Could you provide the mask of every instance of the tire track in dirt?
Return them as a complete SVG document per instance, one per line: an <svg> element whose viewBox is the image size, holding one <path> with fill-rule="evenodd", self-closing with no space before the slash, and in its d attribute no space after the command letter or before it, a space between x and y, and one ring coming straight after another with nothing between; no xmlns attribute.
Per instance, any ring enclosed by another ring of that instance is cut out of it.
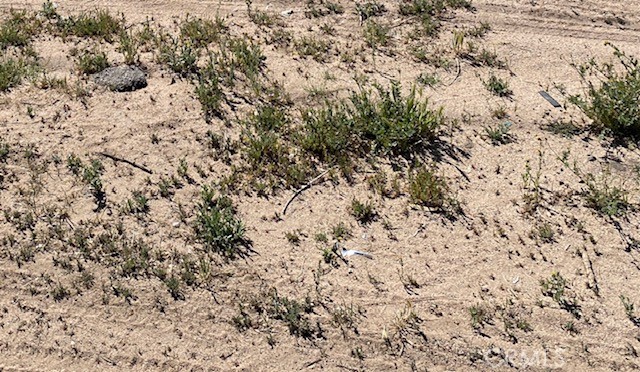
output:
<svg viewBox="0 0 640 372"><path fill-rule="evenodd" d="M614 4L601 0L586 2L570 1L564 2L562 6L541 4L533 5L529 2L499 1L476 2L476 17L489 22L494 29L507 32L520 33L535 35L552 35L582 39L605 40L624 42L637 42L640 38L640 28L637 21L637 16L640 12L640 5L634 4ZM461 18L466 18L465 14L460 14Z"/></svg>

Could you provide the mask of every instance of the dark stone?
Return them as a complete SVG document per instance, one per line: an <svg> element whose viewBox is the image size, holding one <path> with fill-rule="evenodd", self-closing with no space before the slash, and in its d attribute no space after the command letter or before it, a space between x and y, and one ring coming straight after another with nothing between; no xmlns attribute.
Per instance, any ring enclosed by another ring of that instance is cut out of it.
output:
<svg viewBox="0 0 640 372"><path fill-rule="evenodd" d="M147 82L145 74L141 69L135 66L117 66L115 67L110 67L92 76L94 81L98 84L106 86L113 91L121 92L132 91L143 88L147 86Z"/></svg>

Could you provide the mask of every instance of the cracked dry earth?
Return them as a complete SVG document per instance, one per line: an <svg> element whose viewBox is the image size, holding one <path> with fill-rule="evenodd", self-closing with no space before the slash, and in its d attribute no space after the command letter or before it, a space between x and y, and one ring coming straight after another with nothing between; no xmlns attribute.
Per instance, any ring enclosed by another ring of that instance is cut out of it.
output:
<svg viewBox="0 0 640 372"><path fill-rule="evenodd" d="M634 245L640 215L633 207L620 217L606 217L589 207L582 196L587 185L561 159L627 190L630 205L638 204L638 148L613 146L610 140L585 130L566 136L547 130L549 124L570 121L583 128L590 122L572 106L554 108L537 93L543 89L565 104L556 83L573 93L582 92L579 76L570 63L613 58L608 40L631 55L640 55L640 3L636 1L572 0L474 0L474 10L448 11L438 39L423 41L451 49L451 32L485 22L492 27L479 43L508 62L507 70L473 65L465 61L438 69L413 59L405 41L412 24L402 24L397 1L382 1L388 10L379 21L393 25L389 50L372 51L363 47L362 28L352 1L336 0L346 11L317 18L305 18L306 2L255 0L251 7L273 14L293 36L310 35L329 39L332 50L324 63L301 57L291 48L280 48L268 43L269 31L250 22L244 1L69 1L59 3L60 15L105 8L134 25L148 19L169 29L188 15L208 19L223 17L232 35L246 35L262 47L267 72L290 95L294 113L317 102L310 97L318 86L331 97L346 97L358 74L383 85L394 79L408 88L422 72L436 72L443 83L422 89L432 107L442 106L446 116L457 121L443 138L443 152L424 156L436 165L464 212L454 220L412 204L404 188L395 198L378 196L366 183L374 171L365 165L348 180L337 173L321 179L293 200L284 216L281 212L296 188L283 188L266 197L247 190L230 194L255 252L245 258L228 261L212 256L206 285L184 287L181 298L174 298L163 281L154 275L124 276L108 259L86 260L71 242L79 226L94 230L89 245L104 231L122 228L129 239L142 239L154 257L164 257L168 273L178 273L184 263L170 263L177 255L196 255L203 248L193 237L192 220L202 185L217 183L232 170L205 145L208 130L238 139L242 117L253 110L252 101L239 101L238 112L206 122L192 84L156 62L151 51L141 54L149 86L133 92L115 93L89 84L92 92L81 100L55 90L44 90L28 82L0 95L0 137L12 150L6 162L1 163L0 214L0 370L236 370L257 371L314 370L344 371L429 370L634 370L640 368L640 329L628 316L620 296L640 304L640 253ZM82 79L75 70L72 49L86 47L83 41L42 34L32 41L43 66L53 76ZM302 302L308 299L313 310L302 315L313 330L313 337L298 336L281 320L255 310L256 301L274 294ZM92 196L64 165L72 152L84 159L101 158L107 207L97 211ZM341 223L352 230L343 245L372 253L372 261L358 256L326 263L322 256L332 244L331 230ZM156 184L175 173L182 163L188 164L189 179L170 199L159 196ZM121 213L120 207L138 189L148 195L149 213L141 217ZM372 223L359 224L349 212L353 198L372 201L378 216ZM554 273L562 274L565 296L580 308L576 311L546 294L540 281L553 281ZM483 83L492 72L508 80L514 95L507 99L490 95ZM510 120L509 141L496 146L487 139L485 127L493 127ZM3 16L11 9L40 10L41 1L0 1ZM529 214L527 200L533 191L526 175L537 180L541 205ZM154 174L99 156L99 152L114 154L152 170ZM348 64L339 57L344 49L362 52ZM19 223L29 212L36 221L27 229ZM123 62L122 55L105 45L115 64ZM331 37L318 30L327 23L336 29ZM498 107L508 112L507 120L492 117ZM392 166L382 159L378 165L393 174ZM240 324L246 314L254 325ZM31 251L28 260L14 258ZM56 296L62 285L69 293ZM324 232L329 240L315 239Z"/></svg>

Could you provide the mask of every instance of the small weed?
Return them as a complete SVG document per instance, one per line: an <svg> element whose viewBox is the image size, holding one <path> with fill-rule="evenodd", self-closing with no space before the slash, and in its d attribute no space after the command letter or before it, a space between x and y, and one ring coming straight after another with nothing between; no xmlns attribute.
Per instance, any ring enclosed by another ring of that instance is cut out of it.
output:
<svg viewBox="0 0 640 372"><path fill-rule="evenodd" d="M509 85L507 81L498 77L493 74L490 74L489 79L483 82L487 90L493 94L500 97L510 97L513 95L513 91L509 87Z"/></svg>
<svg viewBox="0 0 640 372"><path fill-rule="evenodd" d="M332 235L334 239L339 240L345 240L351 237L352 237L352 235L351 228L342 222L339 222L338 224L332 227Z"/></svg>
<svg viewBox="0 0 640 372"><path fill-rule="evenodd" d="M426 166L421 166L410 175L409 194L411 202L429 208L433 208L444 211L451 210L453 211L458 210L457 202L453 198L449 196L449 189L444 179L437 175L433 170Z"/></svg>
<svg viewBox="0 0 640 372"><path fill-rule="evenodd" d="M284 234L288 242L293 245L299 245L301 241L300 236L298 231L291 231Z"/></svg>
<svg viewBox="0 0 640 372"><path fill-rule="evenodd" d="M356 199L353 199L351 205L350 214L357 219L356 220L362 224L368 223L372 221L376 218L377 213L375 212L373 204L370 202L363 203Z"/></svg>
<svg viewBox="0 0 640 372"><path fill-rule="evenodd" d="M128 214L145 214L149 212L148 198L142 192L138 191L134 191L131 199L127 199L123 207L123 211Z"/></svg>
<svg viewBox="0 0 640 372"><path fill-rule="evenodd" d="M228 29L222 18L216 17L215 21L208 20L204 20L200 18L191 18L187 16L186 20L181 23L180 28L180 37L184 40L189 40L189 43L197 48L202 48L212 43L220 41L221 34Z"/></svg>
<svg viewBox="0 0 640 372"><path fill-rule="evenodd" d="M550 297L563 309L571 313L575 318L580 319L581 317L581 310L575 299L568 297L565 291L567 288L567 284L565 279L558 272L554 272L550 278L540 281L543 295Z"/></svg>
<svg viewBox="0 0 640 372"><path fill-rule="evenodd" d="M552 226L548 223L544 223L538 225L531 233L532 238L538 240L538 239L544 243L553 243L555 240L555 233Z"/></svg>
<svg viewBox="0 0 640 372"><path fill-rule="evenodd" d="M512 125L511 121L506 121L494 127L488 126L484 128L485 132L486 138L490 140L492 144L497 145L509 143L513 139L509 132Z"/></svg>
<svg viewBox="0 0 640 372"><path fill-rule="evenodd" d="M620 298L625 310L625 313L630 321L636 326L640 327L640 318L635 315L635 310L634 305L630 300L629 298L623 295L620 295Z"/></svg>
<svg viewBox="0 0 640 372"><path fill-rule="evenodd" d="M383 14L387 11L385 5L374 1L369 1L362 3L356 2L355 7L361 23L372 17L379 16Z"/></svg>
<svg viewBox="0 0 640 372"><path fill-rule="evenodd" d="M440 82L440 79L437 74L433 73L421 73L416 79L417 83L423 86L433 87L437 86Z"/></svg>
<svg viewBox="0 0 640 372"><path fill-rule="evenodd" d="M312 57L315 61L320 62L326 62L330 48L328 41L312 37L304 36L294 41L294 46L299 55L305 57Z"/></svg>
<svg viewBox="0 0 640 372"><path fill-rule="evenodd" d="M476 305L469 308L469 312L471 319L471 323L472 327L476 330L483 328L487 324L492 324L493 312L486 306L480 305Z"/></svg>
<svg viewBox="0 0 640 372"><path fill-rule="evenodd" d="M110 14L108 10L98 10L96 11L81 14L77 17L71 17L59 20L58 25L63 36L90 37L98 38L112 43L114 37L122 32L123 28L122 23Z"/></svg>
<svg viewBox="0 0 640 372"><path fill-rule="evenodd" d="M77 59L77 66L80 73L87 75L93 74L102 71L111 65L108 62L106 53L94 49L92 50L88 50L79 55Z"/></svg>
<svg viewBox="0 0 640 372"><path fill-rule="evenodd" d="M378 23L372 20L368 20L365 25L364 31L364 39L366 43L370 48L377 49L381 47L385 47L389 45L390 39L389 33L390 29L389 27Z"/></svg>
<svg viewBox="0 0 640 372"><path fill-rule="evenodd" d="M119 34L119 45L117 50L124 55L125 64L130 65L134 65L139 63L139 56L138 54L139 42L131 32L124 31Z"/></svg>
<svg viewBox="0 0 640 372"><path fill-rule="evenodd" d="M17 59L7 58L0 61L0 92L4 92L10 89L19 85L22 81L24 77L28 75L29 69L28 65L25 61L21 59Z"/></svg>
<svg viewBox="0 0 640 372"><path fill-rule="evenodd" d="M592 59L588 62L581 65L573 65L578 72L585 88L585 93L569 96L569 102L575 105L593 120L593 124L597 129L606 130L617 136L635 138L640 136L640 107L638 103L638 91L640 91L640 64L636 58L628 55L612 44L606 43L613 48L613 53L617 60L617 65L610 63L601 64ZM598 85L593 81L602 82Z"/></svg>
<svg viewBox="0 0 640 372"><path fill-rule="evenodd" d="M218 253L227 258L232 258L245 255L250 244L245 235L245 227L241 220L237 218L235 209L232 204L232 201L227 197L215 197L215 192L207 186L203 186L201 193L201 199L197 204L197 211L194 229L197 240L203 244L205 250Z"/></svg>

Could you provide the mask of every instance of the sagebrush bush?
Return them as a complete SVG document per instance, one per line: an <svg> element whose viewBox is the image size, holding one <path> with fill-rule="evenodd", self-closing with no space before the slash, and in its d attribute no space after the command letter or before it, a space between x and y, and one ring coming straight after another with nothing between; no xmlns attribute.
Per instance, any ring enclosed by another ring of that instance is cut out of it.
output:
<svg viewBox="0 0 640 372"><path fill-rule="evenodd" d="M591 119L596 128L607 130L616 136L640 138L640 64L636 58L625 53L613 45L607 44L612 46L617 63L599 63L593 59L583 64L574 66L578 71L582 81L586 88L585 93L569 96L569 102L573 103Z"/></svg>

